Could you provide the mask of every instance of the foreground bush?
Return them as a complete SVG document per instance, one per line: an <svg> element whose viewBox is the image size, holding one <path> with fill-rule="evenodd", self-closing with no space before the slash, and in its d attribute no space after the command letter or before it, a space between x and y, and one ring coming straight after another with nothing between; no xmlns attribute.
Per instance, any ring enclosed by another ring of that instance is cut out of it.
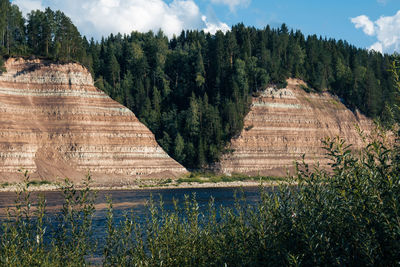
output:
<svg viewBox="0 0 400 267"><path fill-rule="evenodd" d="M261 189L261 197L258 205L247 206L244 198L238 198L234 208L215 207L211 199L208 212L200 212L195 197L187 197L183 205L176 203L173 211L164 210L162 201L156 203L150 200L146 223L139 224L133 213L126 214L124 220L118 223L114 221L112 203L109 199L108 230L101 259L104 266L277 266L292 265L315 266L328 265L361 266L376 265L391 266L400 264L400 185L398 147L388 146L381 135L372 142L357 156L353 155L342 140L326 140L327 155L332 161L332 172L310 168L306 163L298 164L298 170L292 184L279 186L272 192ZM29 200L19 198L15 212L9 222L3 223L0 247L0 263L5 266L25 266L38 265L59 266L72 265L81 266L87 264L94 240L90 239L91 217L93 213L93 197L88 187L82 191L77 191L71 186L65 188L66 203L62 211L59 227L55 232L47 235L43 226L45 202L41 202L34 218L29 213ZM20 196L30 194L24 191Z"/></svg>
<svg viewBox="0 0 400 267"><path fill-rule="evenodd" d="M85 266L87 263L86 259L89 254L94 251L95 245L91 238L91 228L92 218L94 211L94 202L95 194L89 189L90 175L84 183L85 188L81 190L76 190L74 185L66 181L64 186L61 188L64 194L64 203L60 213L56 217L57 222L54 229L48 229L49 219L45 212L46 202L43 196L39 196L39 201L34 205L31 201L31 195L28 189L30 185L29 176L25 172L25 183L16 194L16 204L14 209L7 211L7 219L2 225L0 232L0 266Z"/></svg>

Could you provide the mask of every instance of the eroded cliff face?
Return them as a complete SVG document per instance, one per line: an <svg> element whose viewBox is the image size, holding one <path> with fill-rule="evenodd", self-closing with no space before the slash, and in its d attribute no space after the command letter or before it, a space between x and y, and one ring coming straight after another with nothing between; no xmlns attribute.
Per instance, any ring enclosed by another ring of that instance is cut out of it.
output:
<svg viewBox="0 0 400 267"><path fill-rule="evenodd" d="M337 136L344 138L347 142L353 145L353 149L357 150L363 146L363 142L355 125L368 134L373 127L373 123L360 113L355 114L349 110L336 98L327 93L319 94L305 92L299 87L304 82L289 78L287 88L279 89L268 88L258 97L254 97L251 110L244 120L244 128L239 137L233 139L230 146L232 153L225 155L220 163L221 171L225 173L239 173L269 175L285 175L287 171L293 169L294 161L300 161L304 153L307 164L314 164L318 161L321 167L327 167L328 161L325 157L325 152L322 148L321 140L327 137L333 138Z"/></svg>
<svg viewBox="0 0 400 267"><path fill-rule="evenodd" d="M106 183L110 177L143 177L158 173L179 174L186 172L185 168L167 155L157 143L153 135L135 116L132 112L107 96L93 85L93 80L89 72L79 64L54 64L39 60L9 59L5 65L7 71L0 76L0 180L8 180L21 168L28 170L35 176L50 180L61 178L81 179L89 169L93 174L108 174L101 176Z"/></svg>

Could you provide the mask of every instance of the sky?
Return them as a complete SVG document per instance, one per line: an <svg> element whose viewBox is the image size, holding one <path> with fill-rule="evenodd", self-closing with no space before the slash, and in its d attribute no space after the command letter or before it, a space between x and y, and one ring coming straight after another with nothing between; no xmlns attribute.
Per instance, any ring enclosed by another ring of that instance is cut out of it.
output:
<svg viewBox="0 0 400 267"><path fill-rule="evenodd" d="M231 26L242 22L247 26L263 28L267 25L278 27L283 23L295 30L301 30L305 35L316 34L323 37L345 40L358 47L370 49L384 53L400 52L400 0L11 0L18 5L25 15L33 9L43 9L49 6L54 10L60 10L70 17L81 33L89 38L93 37L98 40L103 36L107 36L111 33L129 33L133 30L143 32L151 30L156 32L161 28L167 36L179 35L182 30L191 29L197 29L213 33L218 30L227 31Z"/></svg>

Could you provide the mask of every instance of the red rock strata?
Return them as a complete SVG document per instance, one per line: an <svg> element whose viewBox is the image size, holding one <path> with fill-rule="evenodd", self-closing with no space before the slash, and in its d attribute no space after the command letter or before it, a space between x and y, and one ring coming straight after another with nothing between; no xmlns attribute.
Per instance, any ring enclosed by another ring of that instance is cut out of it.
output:
<svg viewBox="0 0 400 267"><path fill-rule="evenodd" d="M78 64L54 64L40 60L9 59L5 64L7 71L0 76L0 174L0 180L6 180L21 168L28 170L35 176L53 181L56 177L64 178L81 179L83 174L89 170L93 173L111 174L103 177L123 177L142 176L159 173L179 174L187 171L183 167L167 155L157 143L153 135L135 116L132 112L107 96L93 85L93 80L88 70Z"/></svg>
<svg viewBox="0 0 400 267"><path fill-rule="evenodd" d="M370 132L373 127L373 123L360 113L355 114L349 110L336 98L327 93L318 94L305 92L299 87L304 82L289 78L287 88L279 89L268 88L258 97L253 98L252 107L244 122L244 128L239 137L232 140L230 147L232 153L224 156L220 164L222 173L238 173L272 175L284 175L288 169L293 169L295 160L301 160L302 155L305 154L307 163L319 162L321 167L327 167L328 162L322 148L321 140L327 137L342 137L349 143L353 144L355 151L363 145L362 139L356 129L356 125L366 132Z"/></svg>

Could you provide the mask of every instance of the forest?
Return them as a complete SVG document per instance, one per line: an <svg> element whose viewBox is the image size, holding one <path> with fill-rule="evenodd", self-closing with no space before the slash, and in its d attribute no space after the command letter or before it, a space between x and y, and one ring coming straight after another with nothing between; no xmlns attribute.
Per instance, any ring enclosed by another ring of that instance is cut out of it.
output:
<svg viewBox="0 0 400 267"><path fill-rule="evenodd" d="M318 92L327 91L338 96L344 104L353 111L357 110L387 126L400 121L400 115L397 108L399 97L394 83L395 73L389 71L398 56L385 54L358 48L344 41L325 38L314 35L306 36L297 30L290 29L284 24L278 28L267 27L260 29L238 24L225 33L220 31L213 35L202 31L185 31L169 39L162 31L145 33L133 32L127 35L113 34L100 40L88 39L80 34L77 28L63 12L49 9L32 11L24 18L18 7L7 0L0 0L0 67L7 57L33 57L53 60L59 62L78 62L87 67L93 75L96 86L114 99L132 110L136 115L155 135L158 142L166 152L189 169L205 168L217 162L226 149L226 144L242 130L244 118L249 110L252 95L268 86L285 87L287 78L292 77L304 80L309 86L303 89Z"/></svg>

